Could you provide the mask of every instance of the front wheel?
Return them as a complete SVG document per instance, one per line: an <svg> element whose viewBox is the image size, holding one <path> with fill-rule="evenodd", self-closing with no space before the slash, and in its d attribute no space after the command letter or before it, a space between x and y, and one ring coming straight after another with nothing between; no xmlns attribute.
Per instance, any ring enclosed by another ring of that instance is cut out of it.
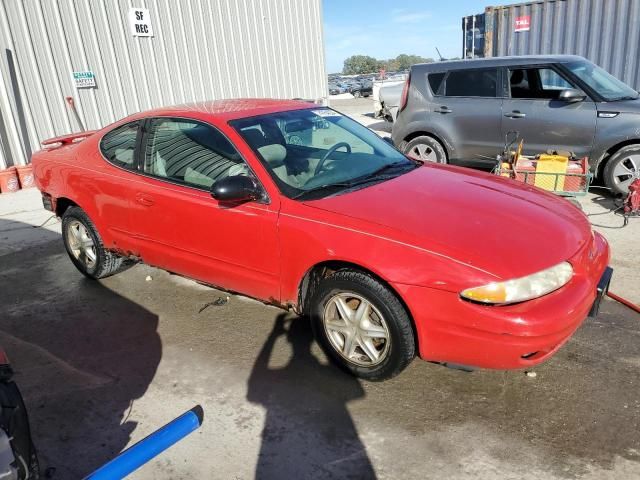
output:
<svg viewBox="0 0 640 480"><path fill-rule="evenodd" d="M400 373L411 361L415 355L415 341L411 320L406 310L394 293L379 281L366 273L350 270L339 270L320 281L313 295L310 307L312 324L317 341L328 356L339 366L356 376L366 380L379 381L389 379Z"/></svg>
<svg viewBox="0 0 640 480"><path fill-rule="evenodd" d="M640 145L634 144L622 148L613 154L606 163L603 174L605 184L615 195L624 195L628 194L629 186L635 179L640 178Z"/></svg>
<svg viewBox="0 0 640 480"><path fill-rule="evenodd" d="M360 91L357 91L353 92L354 99L355 98L359 98L361 97L361 93Z"/></svg>

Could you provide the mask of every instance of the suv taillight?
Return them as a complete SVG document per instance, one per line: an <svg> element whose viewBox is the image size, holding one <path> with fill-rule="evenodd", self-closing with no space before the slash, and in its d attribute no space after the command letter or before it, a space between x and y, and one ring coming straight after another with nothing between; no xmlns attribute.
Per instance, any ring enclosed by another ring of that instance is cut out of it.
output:
<svg viewBox="0 0 640 480"><path fill-rule="evenodd" d="M404 110L407 104L408 100L408 95L411 79L411 75L409 74L406 81L405 81L401 97L400 102L398 113L399 113Z"/></svg>

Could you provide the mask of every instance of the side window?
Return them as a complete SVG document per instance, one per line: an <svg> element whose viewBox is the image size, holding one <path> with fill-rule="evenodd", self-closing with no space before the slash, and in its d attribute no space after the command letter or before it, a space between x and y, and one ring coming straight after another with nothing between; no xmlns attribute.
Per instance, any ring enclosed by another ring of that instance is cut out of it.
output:
<svg viewBox="0 0 640 480"><path fill-rule="evenodd" d="M134 159L135 147L139 124L137 121L119 127L107 133L101 140L100 147L103 154L108 161L118 166L125 168L134 168Z"/></svg>
<svg viewBox="0 0 640 480"><path fill-rule="evenodd" d="M471 70L456 70L450 71L445 81L445 95L453 97L497 97L497 69L473 69Z"/></svg>
<svg viewBox="0 0 640 480"><path fill-rule="evenodd" d="M554 70L551 68L513 68L509 70L509 81L511 98L536 99L557 99L560 92L566 88L576 88Z"/></svg>
<svg viewBox="0 0 640 480"><path fill-rule="evenodd" d="M434 96L435 95L442 95L441 88L445 75L444 71L443 73L433 73L428 75L428 79L429 85Z"/></svg>
<svg viewBox="0 0 640 480"><path fill-rule="evenodd" d="M249 176L250 170L233 146L219 131L208 125L192 120L164 118L151 119L144 154L144 172L153 176L192 186L209 189L215 181L228 176L244 174Z"/></svg>

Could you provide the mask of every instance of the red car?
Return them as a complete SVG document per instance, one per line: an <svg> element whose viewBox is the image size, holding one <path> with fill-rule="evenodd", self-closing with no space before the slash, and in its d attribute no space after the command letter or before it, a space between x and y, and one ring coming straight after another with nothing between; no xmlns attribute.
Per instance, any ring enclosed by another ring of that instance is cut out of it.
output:
<svg viewBox="0 0 640 480"><path fill-rule="evenodd" d="M389 378L404 369L416 354L435 362L502 369L529 367L549 358L572 334L598 302L610 277L608 245L602 236L592 231L586 216L568 202L530 186L472 170L420 162L406 157L367 128L331 109L296 101L268 100L228 100L159 109L130 116L99 131L61 137L44 142L47 148L33 156L34 173L46 207L62 217L64 244L74 264L86 276L97 279L116 273L131 258L234 292L238 292L310 316L319 343L333 360L359 377L374 380Z"/></svg>

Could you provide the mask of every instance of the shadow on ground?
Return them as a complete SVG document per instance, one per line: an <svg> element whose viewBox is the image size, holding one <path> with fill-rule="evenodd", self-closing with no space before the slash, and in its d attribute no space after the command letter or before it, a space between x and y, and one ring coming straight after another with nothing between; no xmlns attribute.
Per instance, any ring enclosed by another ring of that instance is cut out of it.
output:
<svg viewBox="0 0 640 480"><path fill-rule="evenodd" d="M255 478L259 480L286 478L290 479L323 478L376 479L375 474L364 446L361 442L347 407L347 402L364 397L364 391L357 379L338 370L333 366L321 363L311 352L313 338L308 318L288 318L286 313L277 316L272 330L258 355L249 379L247 399L264 407L266 411L261 447L257 463ZM275 344L279 337L284 337L291 346L292 355L284 367L270 368L269 363Z"/></svg>
<svg viewBox="0 0 640 480"><path fill-rule="evenodd" d="M62 479L81 478L112 458L126 446L137 424L126 419L135 401L144 394L153 378L162 354L162 346L157 330L157 316L97 282L84 278L69 261L58 235L50 232L51 242L0 257L0 297L2 301L0 321L0 343L7 352L16 371L15 381L23 392L31 420L33 436L43 469L51 466L56 469L52 477Z"/></svg>

